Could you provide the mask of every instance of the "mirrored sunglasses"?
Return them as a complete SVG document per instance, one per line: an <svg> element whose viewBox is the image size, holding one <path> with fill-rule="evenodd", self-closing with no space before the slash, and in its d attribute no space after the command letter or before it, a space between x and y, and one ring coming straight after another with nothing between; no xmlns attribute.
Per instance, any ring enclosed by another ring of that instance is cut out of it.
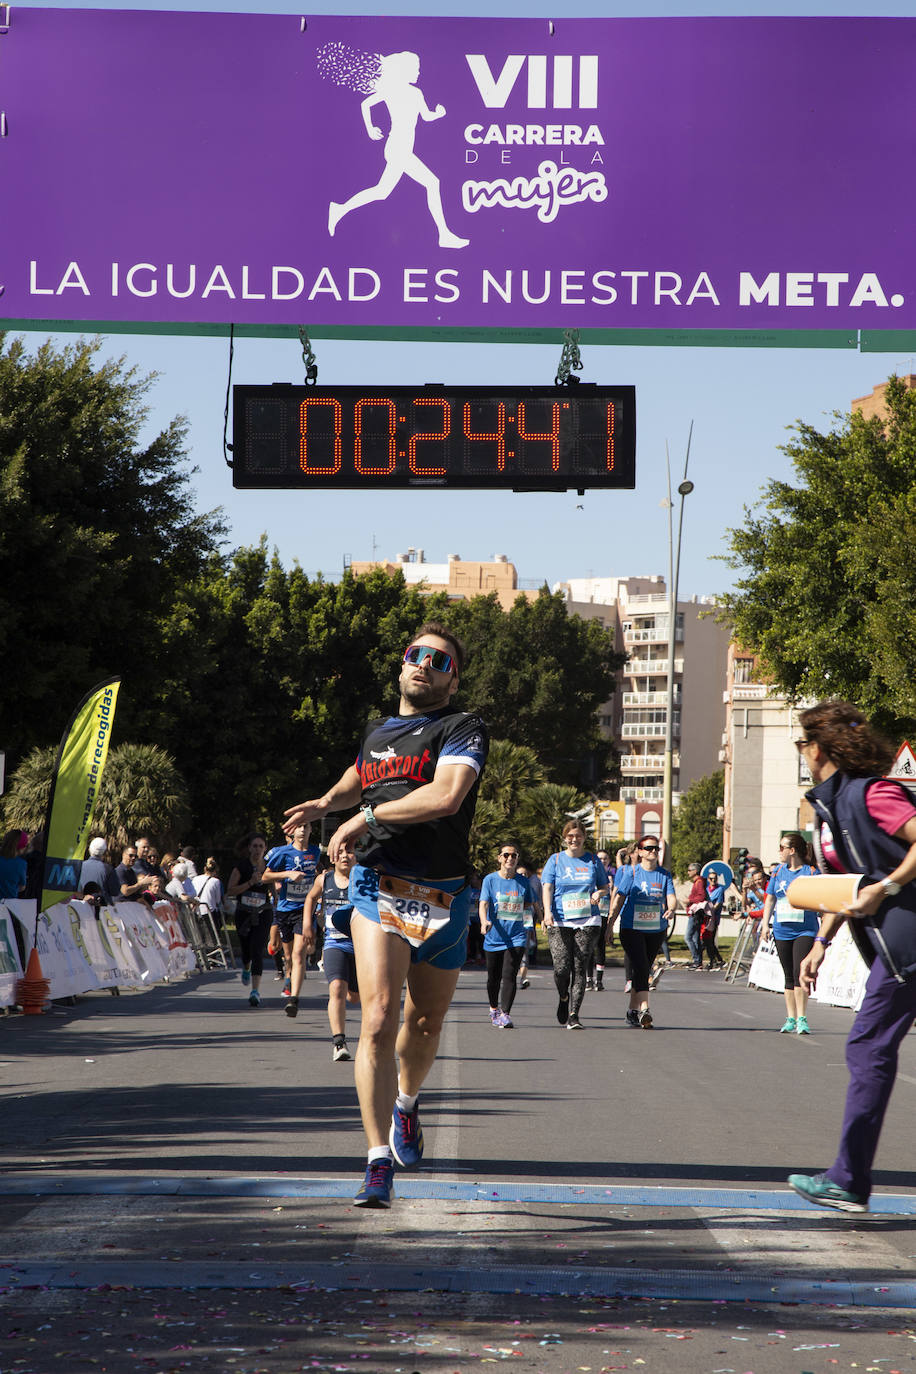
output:
<svg viewBox="0 0 916 1374"><path fill-rule="evenodd" d="M435 671L442 673L451 673L454 663L452 656L445 652L426 645L410 645L405 652L403 662L415 666L421 666L428 662Z"/></svg>

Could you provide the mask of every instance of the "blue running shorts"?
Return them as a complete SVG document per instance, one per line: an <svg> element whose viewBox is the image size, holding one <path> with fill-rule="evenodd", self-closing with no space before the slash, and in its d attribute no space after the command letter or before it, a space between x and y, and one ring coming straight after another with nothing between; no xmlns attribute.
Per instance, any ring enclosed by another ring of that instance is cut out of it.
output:
<svg viewBox="0 0 916 1374"><path fill-rule="evenodd" d="M443 970L454 970L462 967L466 961L468 924L471 905L471 888L462 877L428 884L440 891L454 895L449 910L449 922L418 946L411 945L411 963L425 963ZM382 924L378 911L379 875L378 870L357 864L350 870L349 895L355 911L378 924ZM398 875L403 882L426 883L425 879L411 878ZM409 944L404 936L391 932L394 938L402 939Z"/></svg>

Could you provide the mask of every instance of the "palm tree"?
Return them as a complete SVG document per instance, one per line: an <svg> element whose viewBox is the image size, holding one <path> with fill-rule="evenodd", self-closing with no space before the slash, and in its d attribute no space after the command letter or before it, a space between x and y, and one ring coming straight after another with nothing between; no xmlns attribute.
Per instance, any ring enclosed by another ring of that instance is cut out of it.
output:
<svg viewBox="0 0 916 1374"><path fill-rule="evenodd" d="M500 806L508 818L512 817L526 792L546 781L546 773L533 749L507 740L492 740L481 784L480 800L493 802Z"/></svg>
<svg viewBox="0 0 916 1374"><path fill-rule="evenodd" d="M566 820L573 814L588 804L589 798L571 786L543 783L525 793L520 809L520 829L526 854L542 862L551 854L562 848L561 830Z"/></svg>
<svg viewBox="0 0 916 1374"><path fill-rule="evenodd" d="M501 841L519 837L519 817L525 798L532 789L544 783L545 773L534 750L507 740L492 740L482 778L475 817L470 836L470 860L472 865L484 874L494 866L496 850Z"/></svg>
<svg viewBox="0 0 916 1374"><path fill-rule="evenodd" d="M118 855L129 839L145 832L173 844L188 822L187 789L173 758L158 746L125 743L109 751L99 790L92 822L92 833L105 835L111 854ZM57 751L53 746L33 749L17 769L2 804L5 827L19 826L33 834L45 825L52 775Z"/></svg>

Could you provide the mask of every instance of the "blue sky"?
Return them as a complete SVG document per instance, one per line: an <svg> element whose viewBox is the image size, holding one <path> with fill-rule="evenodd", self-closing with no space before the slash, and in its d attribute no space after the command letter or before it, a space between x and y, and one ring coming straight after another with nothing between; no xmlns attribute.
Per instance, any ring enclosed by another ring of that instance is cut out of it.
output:
<svg viewBox="0 0 916 1374"><path fill-rule="evenodd" d="M670 450L674 483L680 479L690 422L694 431L689 474L697 489L686 502L681 567L680 596L709 595L729 587L734 574L713 556L723 551L723 532L743 522L745 506L757 506L762 486L770 478L791 480L791 467L779 448L798 417L821 428L892 372L916 371L915 359L905 354L862 354L846 350L583 347L584 381L631 383L637 388L637 486L635 491L549 494L407 492L402 494L235 492L222 456L222 432L229 349L226 340L119 334L105 337L103 351L160 375L150 395L150 425L158 428L177 413L188 416L197 507L222 507L231 529L230 546L254 544L264 534L285 565L336 575L345 558L392 557L409 546L424 547L428 561L443 561L449 552L477 560L505 552L525 580L667 572L668 530L664 498L666 444ZM559 330L556 345L438 344L316 341L320 383L551 383L562 347ZM562 15L589 17L760 14L856 15L866 11L864 3L749 4L717 3L593 4L564 0ZM445 14L555 17L560 7L542 0L385 4L340 2L308 7L312 14ZM240 340L235 344L234 382L302 381L303 368L298 341ZM277 0L267 5L198 2L163 9L300 13L303 8ZM913 17L913 4L884 1L881 15ZM92 8L145 9L158 7L121 2ZM234 190L227 188L227 214Z"/></svg>

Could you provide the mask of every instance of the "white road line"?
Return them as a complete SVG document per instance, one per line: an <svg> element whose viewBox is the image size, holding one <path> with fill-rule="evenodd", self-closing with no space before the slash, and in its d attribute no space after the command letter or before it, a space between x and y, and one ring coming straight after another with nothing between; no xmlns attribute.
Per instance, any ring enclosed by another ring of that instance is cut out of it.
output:
<svg viewBox="0 0 916 1374"><path fill-rule="evenodd" d="M694 1211L724 1253L731 1258L740 1259L743 1268L784 1277L796 1277L815 1268L819 1273L840 1277L848 1276L851 1268L889 1276L912 1275L912 1268L902 1253L875 1231L867 1218L861 1220L841 1214L848 1225L831 1228L826 1210L810 1208L796 1214L781 1212L775 1221L773 1213L747 1211L733 1212L698 1208Z"/></svg>

